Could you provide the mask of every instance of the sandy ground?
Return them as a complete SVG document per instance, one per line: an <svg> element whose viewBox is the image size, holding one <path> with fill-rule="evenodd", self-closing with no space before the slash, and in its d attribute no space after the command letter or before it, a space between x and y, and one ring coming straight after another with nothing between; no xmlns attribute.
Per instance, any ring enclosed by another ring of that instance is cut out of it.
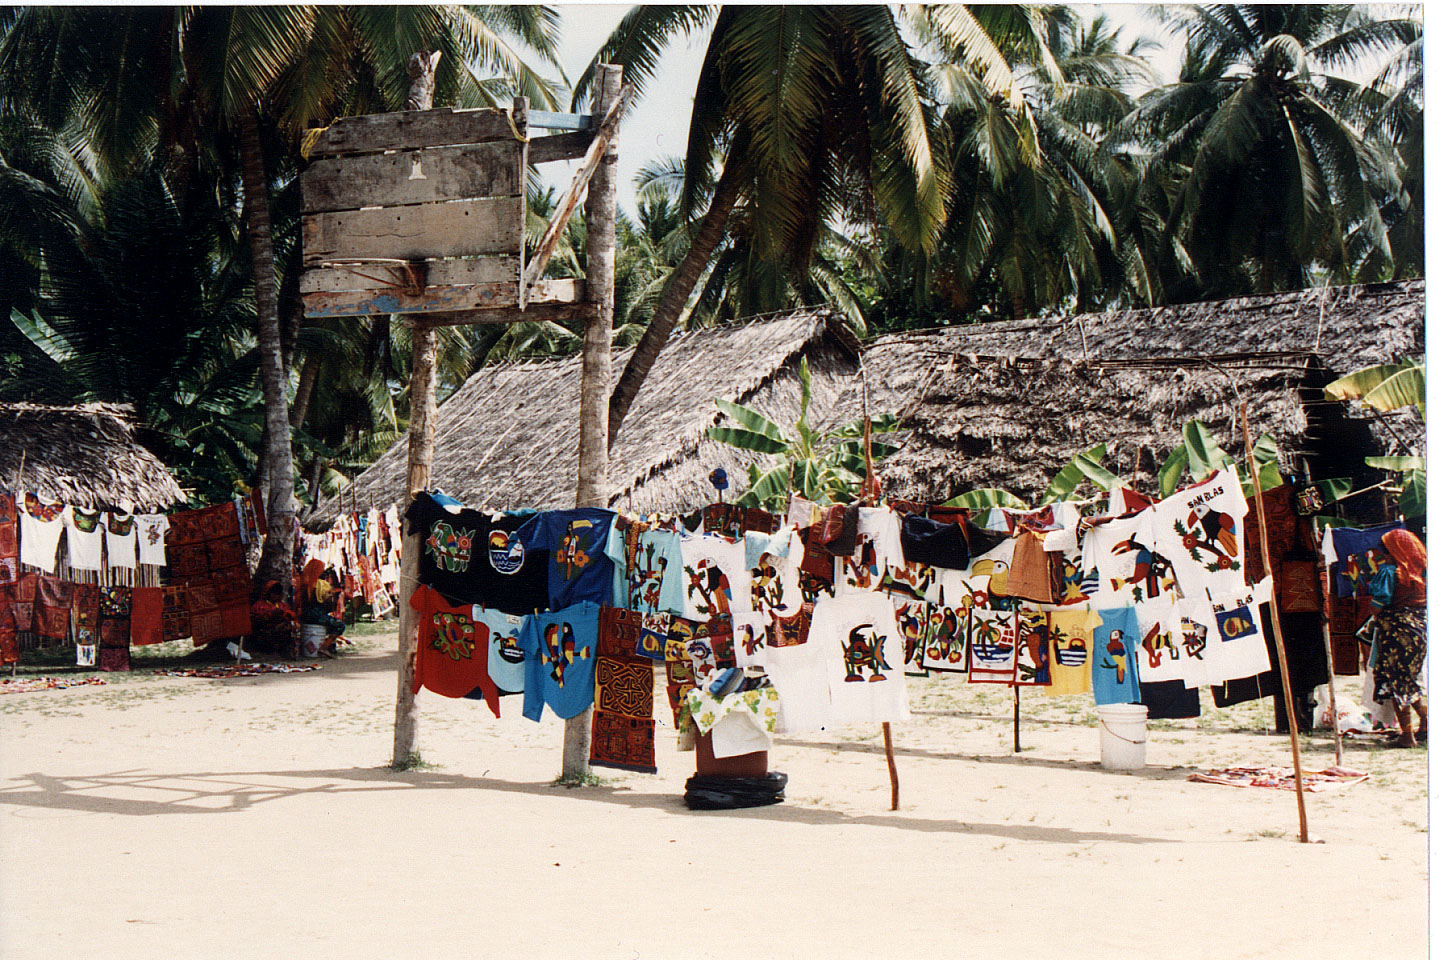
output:
<svg viewBox="0 0 1440 960"><path fill-rule="evenodd" d="M0 955L7 959L70 957L374 957L421 956L649 958L930 957L1421 957L1427 952L1427 821L1425 753L1350 745L1346 763L1375 774L1370 781L1307 799L1313 844L1298 845L1295 794L1185 782L1191 770L1243 763L1289 763L1288 740L1260 733L1269 719L1256 704L1151 727L1147 770L1134 774L1101 771L1092 705L1026 695L1022 754L1011 752L1010 692L937 678L910 682L914 722L895 728L902 806L892 813L879 730L854 728L778 741L770 766L791 776L785 804L750 811L689 813L680 799L694 756L675 752L671 729L660 729L659 776L606 772L601 786L557 787L562 723L525 721L513 699L496 722L481 704L422 695L421 745L430 769L389 772L395 682L393 636L362 640L362 651L315 673L221 681L133 673L100 686L0 696ZM1315 770L1331 762L1327 739L1306 741L1306 765Z"/></svg>

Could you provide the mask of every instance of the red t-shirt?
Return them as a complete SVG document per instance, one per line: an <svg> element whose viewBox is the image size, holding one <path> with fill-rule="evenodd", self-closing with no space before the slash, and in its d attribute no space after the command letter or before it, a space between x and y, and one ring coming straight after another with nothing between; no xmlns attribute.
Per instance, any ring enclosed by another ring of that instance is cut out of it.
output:
<svg viewBox="0 0 1440 960"><path fill-rule="evenodd" d="M496 717L500 716L498 688L490 676L488 667L489 627L473 617L473 604L450 605L440 593L424 585L418 585L409 602L419 615L416 668L413 689L417 693L422 686L439 695L454 698L464 697L478 688L487 704Z"/></svg>

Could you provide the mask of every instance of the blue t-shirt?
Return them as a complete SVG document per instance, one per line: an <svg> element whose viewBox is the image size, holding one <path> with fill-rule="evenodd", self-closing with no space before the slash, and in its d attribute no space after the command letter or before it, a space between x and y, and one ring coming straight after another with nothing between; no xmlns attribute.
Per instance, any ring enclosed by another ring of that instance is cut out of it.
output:
<svg viewBox="0 0 1440 960"><path fill-rule="evenodd" d="M581 713L593 703L599 604L582 602L556 612L541 613L527 617L518 640L525 657L525 674L523 716L538 722L546 703L557 716L568 719Z"/></svg>
<svg viewBox="0 0 1440 960"><path fill-rule="evenodd" d="M1136 654L1140 634L1138 617L1134 606L1097 610L1102 624L1093 630L1092 683L1096 704L1137 703L1141 701Z"/></svg>
<svg viewBox="0 0 1440 960"><path fill-rule="evenodd" d="M677 533L652 530L641 533L637 539L635 556L627 558L624 533L617 527L612 528L607 547L607 554L615 564L616 576L615 606L644 613L684 613L684 597L680 537Z"/></svg>
<svg viewBox="0 0 1440 960"><path fill-rule="evenodd" d="M516 532L525 550L549 550L549 608L557 611L583 601L607 605L613 601L613 565L605 551L615 514L608 510L587 508L538 513Z"/></svg>
<svg viewBox="0 0 1440 960"><path fill-rule="evenodd" d="M519 642L519 637L527 618L493 609L476 606L473 619L485 625L489 631L488 673L501 693L519 693L525 689L525 656Z"/></svg>

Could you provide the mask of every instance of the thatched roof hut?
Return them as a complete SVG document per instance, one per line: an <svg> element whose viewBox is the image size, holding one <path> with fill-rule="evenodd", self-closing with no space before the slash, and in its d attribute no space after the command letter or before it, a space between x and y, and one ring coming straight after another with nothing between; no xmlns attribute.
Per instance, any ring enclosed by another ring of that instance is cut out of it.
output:
<svg viewBox="0 0 1440 960"><path fill-rule="evenodd" d="M0 487L35 493L42 498L90 508L119 509L126 506L139 512L159 512L186 501L179 485L158 458L134 441L129 406L96 403L79 406L50 406L21 403L0 403Z"/></svg>
<svg viewBox="0 0 1440 960"><path fill-rule="evenodd" d="M611 449L609 476L613 507L633 512L690 510L715 498L707 476L715 467L725 467L736 486L743 486L746 465L759 459L705 438L706 429L726 419L714 402L718 397L754 407L781 424L791 424L799 413L799 359L807 357L812 377L812 424L827 426L826 416L857 372L860 344L832 312L806 309L767 319L686 333L672 338L650 372ZM481 368L439 408L432 484L467 503L499 509L573 507L576 481L580 357ZM403 502L408 443L402 439L363 472L344 493L345 502L381 506ZM338 513L338 502L331 498L304 518L306 527L326 526ZM611 361L617 376L631 352L617 349Z"/></svg>
<svg viewBox="0 0 1440 960"><path fill-rule="evenodd" d="M909 434L901 451L882 469L887 491L913 500L942 500L976 486L999 486L1029 499L1038 496L1055 472L1076 453L1102 441L1109 445L1106 467L1152 491L1154 473L1188 420L1200 419L1229 452L1242 450L1235 390L1249 404L1252 434L1272 433L1295 470L1303 457L1317 476L1365 476L1364 455L1424 451L1423 423L1412 413L1381 415L1322 399L1323 384L1357 367L1424 353L1424 282L1414 281L1301 292L1059 319L978 324L896 335L879 340L865 351L871 380L913 380L916 366L928 370L924 380L905 400L902 415Z"/></svg>

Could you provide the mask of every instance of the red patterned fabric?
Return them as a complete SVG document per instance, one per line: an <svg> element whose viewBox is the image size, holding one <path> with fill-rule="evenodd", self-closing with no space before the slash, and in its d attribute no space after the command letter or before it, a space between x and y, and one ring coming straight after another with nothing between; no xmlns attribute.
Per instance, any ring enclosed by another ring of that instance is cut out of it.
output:
<svg viewBox="0 0 1440 960"><path fill-rule="evenodd" d="M164 604L162 587L135 587L132 594L131 631L131 642L136 645L147 645L164 641L163 620L163 610Z"/></svg>
<svg viewBox="0 0 1440 960"><path fill-rule="evenodd" d="M162 587L163 617L162 622L163 640L167 642L190 636L191 631L187 589L184 585Z"/></svg>
<svg viewBox="0 0 1440 960"><path fill-rule="evenodd" d="M38 582L34 621L34 632L47 639L64 640L69 631L70 615L74 592L74 585L51 575L41 575Z"/></svg>
<svg viewBox="0 0 1440 960"><path fill-rule="evenodd" d="M489 626L473 618L474 604L451 606L437 590L421 584L409 600L418 615L417 659L412 691L417 692L423 687L442 696L460 698L478 689L496 718L500 717L499 690L489 673L488 660L490 641Z"/></svg>
<svg viewBox="0 0 1440 960"><path fill-rule="evenodd" d="M592 714L591 746L589 762L593 766L601 766L656 774L655 753L655 721L651 719L637 718L596 708Z"/></svg>
<svg viewBox="0 0 1440 960"><path fill-rule="evenodd" d="M94 645L98 642L100 618L99 609L100 588L95 584L76 584L73 607L75 613L76 643L82 645Z"/></svg>

